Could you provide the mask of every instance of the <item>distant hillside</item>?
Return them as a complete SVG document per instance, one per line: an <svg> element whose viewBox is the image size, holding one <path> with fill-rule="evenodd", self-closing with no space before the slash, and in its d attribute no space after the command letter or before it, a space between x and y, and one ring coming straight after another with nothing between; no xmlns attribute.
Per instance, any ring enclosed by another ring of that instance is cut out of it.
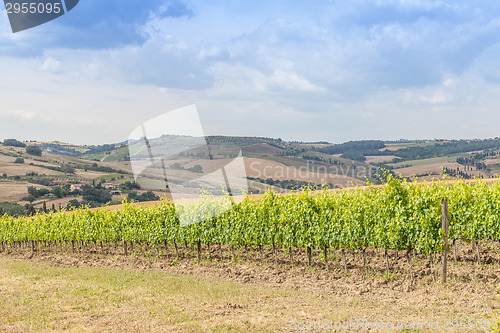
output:
<svg viewBox="0 0 500 333"><path fill-rule="evenodd" d="M252 193L261 193L269 188L284 192L308 186L318 188L322 186L339 187L362 185L367 182L380 183L380 175L384 169L402 177L418 177L422 180L442 177L444 173L452 178L486 178L497 177L500 172L500 139L470 140L409 140L389 141L373 140L351 141L339 144L323 142L307 142L287 141L277 138L210 136L205 138L208 146L185 151L165 161L165 167L169 169L169 184L183 184L186 179L198 177L228 163L241 152L246 159L246 164L249 188ZM161 168L154 168L143 175L150 180L143 188L136 188L131 170L128 146L126 142L97 145L77 145L59 142L22 142L12 138L0 143L0 210L32 212L43 207L56 208L80 204L102 205L110 200L116 203L126 197L139 201L153 199L166 194L167 190L155 190L149 194L147 186L158 189L164 180ZM177 140L181 148L186 137L166 136L162 140ZM192 196L197 187L192 184L185 187L186 196ZM82 185L90 185L84 192L80 190Z"/></svg>

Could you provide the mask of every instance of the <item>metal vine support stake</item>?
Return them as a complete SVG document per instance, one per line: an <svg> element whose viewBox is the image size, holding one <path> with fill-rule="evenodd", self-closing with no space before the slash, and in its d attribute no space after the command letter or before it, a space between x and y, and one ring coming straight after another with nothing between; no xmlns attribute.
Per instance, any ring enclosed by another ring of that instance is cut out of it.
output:
<svg viewBox="0 0 500 333"><path fill-rule="evenodd" d="M346 272L347 270L347 268L345 255L345 251L346 250L342 249L342 255L344 267Z"/></svg>
<svg viewBox="0 0 500 333"><path fill-rule="evenodd" d="M481 264L481 260L480 255L479 248L478 244L479 245L477 240L473 241L473 250L475 246L475 248L477 253L477 258L478 264ZM473 201L474 201L474 195L471 196Z"/></svg>
<svg viewBox="0 0 500 333"><path fill-rule="evenodd" d="M444 244L444 248L442 256L441 280L444 285L446 283L447 267L447 263L448 241L448 201L444 199L442 201L442 228L444 232L443 240Z"/></svg>
<svg viewBox="0 0 500 333"><path fill-rule="evenodd" d="M325 247L324 249L325 265L328 272L329 270L328 255L328 247Z"/></svg>
<svg viewBox="0 0 500 333"><path fill-rule="evenodd" d="M481 261L479 247L479 242L477 241L475 241L475 244L477 255L478 264L481 264Z"/></svg>
<svg viewBox="0 0 500 333"><path fill-rule="evenodd" d="M433 280L434 282L435 280L434 272L433 263L433 255L431 254L429 254L430 269Z"/></svg>
<svg viewBox="0 0 500 333"><path fill-rule="evenodd" d="M311 266L312 260L312 249L311 247L307 247L307 253L308 261L308 265Z"/></svg>
<svg viewBox="0 0 500 333"><path fill-rule="evenodd" d="M410 276L410 280L413 281L412 265L411 260L411 250L408 250L407 253L407 259L409 264Z"/></svg>
<svg viewBox="0 0 500 333"><path fill-rule="evenodd" d="M276 245L277 244L273 243L273 249L274 257L275 265L277 265L277 252Z"/></svg>
<svg viewBox="0 0 500 333"><path fill-rule="evenodd" d="M453 245L454 259L455 264L457 263L456 248L456 240L454 237L453 241Z"/></svg>
<svg viewBox="0 0 500 333"><path fill-rule="evenodd" d="M389 266L388 257L388 253L387 249L385 249L385 253L383 254L385 254L386 266L386 271L388 275L389 272Z"/></svg>

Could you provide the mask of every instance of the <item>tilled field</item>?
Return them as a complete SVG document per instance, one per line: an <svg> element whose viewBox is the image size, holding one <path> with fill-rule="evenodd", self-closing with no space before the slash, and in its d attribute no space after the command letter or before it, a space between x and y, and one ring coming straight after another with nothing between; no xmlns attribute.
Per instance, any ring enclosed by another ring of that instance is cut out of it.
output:
<svg viewBox="0 0 500 333"><path fill-rule="evenodd" d="M412 255L412 278L406 253L389 252L390 273L386 273L386 260L383 252L366 249L367 266L363 267L363 257L360 251L346 251L346 271L340 251L329 251L329 269L327 270L320 250L312 253L312 266L307 265L306 251L293 249L293 264L291 264L288 250L278 250L277 262L272 248L264 248L264 263L258 249L248 249L248 260L246 251L239 249L235 251L235 259L231 260L232 250L222 247L222 261L219 249L212 247L209 259L205 248L202 249L202 260L198 261L197 248L179 248L180 258L174 257L172 252L158 256L156 250L146 253L136 248L136 252L125 256L118 251L114 254L84 253L38 251L34 253L23 250L9 250L2 253L0 258L12 264L21 263L68 269L99 269L127 271L184 279L193 279L208 287L212 283L230 283L230 287L215 299L211 298L182 304L188 318L196 314L195 319L179 323L158 323L158 327L145 325L153 318L146 316L143 324L151 330L194 331L295 331L308 328L307 323L320 323L324 320L322 329L305 331L323 331L334 327L327 324L366 320L371 323L423 323L423 327L415 326L413 331L449 331L454 328L452 320L484 320L495 313L499 306L500 253L498 244L480 244L481 265L477 263L477 252L471 245L460 242L457 246L457 264L452 253L448 257L448 280L445 286L440 283L439 274L440 259L435 256L432 270L428 256ZM122 317L110 310L106 317L110 324ZM3 282L0 295L7 296L10 287ZM366 326L349 327L356 331L369 331ZM465 326L460 330L465 332L482 330ZM432 330L429 322L440 325ZM391 331L386 326L378 331ZM113 246L104 248L112 253ZM138 292L137 298L143 297L142 293ZM239 295L234 297L235 287ZM129 331L123 327L119 331Z"/></svg>

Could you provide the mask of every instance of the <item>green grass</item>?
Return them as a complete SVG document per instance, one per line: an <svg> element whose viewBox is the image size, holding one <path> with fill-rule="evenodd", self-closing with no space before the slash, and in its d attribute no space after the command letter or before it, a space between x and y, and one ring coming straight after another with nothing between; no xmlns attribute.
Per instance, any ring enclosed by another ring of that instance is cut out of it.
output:
<svg viewBox="0 0 500 333"><path fill-rule="evenodd" d="M396 279L398 277L398 273L394 271L388 271L390 272L385 272L383 276L381 277L384 279L388 281L390 281Z"/></svg>
<svg viewBox="0 0 500 333"><path fill-rule="evenodd" d="M82 156L82 159L93 160L99 160L99 161L105 156L107 155L104 154L91 154L93 155L88 155Z"/></svg>
<svg viewBox="0 0 500 333"><path fill-rule="evenodd" d="M456 157L444 156L446 157L440 157L424 159L415 160L411 160L395 163L387 163L388 166L391 166L395 168L406 166L418 166L422 165L439 163L454 162L456 161Z"/></svg>
<svg viewBox="0 0 500 333"><path fill-rule="evenodd" d="M355 292L362 286L356 278L349 282L349 276L356 274L356 269L346 272L329 272L339 277L326 284L312 277L322 275L323 269L305 268L310 277L304 286L299 279L301 287L271 284L258 279L243 283L229 277L234 265L219 267L229 275L206 274L217 270L217 264L188 265L175 259L168 261L146 260L132 256L127 259L109 256L87 256L75 261L86 267L62 267L43 262L0 256L0 332L52 331L93 332L152 332L289 332L291 318L301 321L315 321L327 318L336 321L345 321L351 318L378 318L385 321L413 321L417 320L453 318L457 316L456 309L449 304L460 303L460 315L466 318L483 318L488 314L494 314L489 308L497 303L497 296L481 292L463 295L461 285L454 286L452 282L444 289L439 282L421 286L423 292L411 293L394 290L395 285L377 287L372 283L370 289L376 289L374 294L367 292L360 295ZM376 281L401 279L401 275L394 271L384 276L368 268L361 278ZM272 264L266 263L255 268L252 277L263 274L274 279ZM61 264L73 264L74 257L57 255L51 258ZM163 270L152 268L140 268L149 265L163 265ZM105 267L88 266L106 263ZM247 269L245 264L239 269Z"/></svg>
<svg viewBox="0 0 500 333"><path fill-rule="evenodd" d="M401 143L394 143L386 144L387 147L397 147L401 148L414 147L420 147L431 146L436 144L436 142L432 141L428 142L419 142Z"/></svg>
<svg viewBox="0 0 500 333"><path fill-rule="evenodd" d="M128 147L122 147L112 151L112 153L106 157L103 161L106 162L119 161L124 159L128 154Z"/></svg>
<svg viewBox="0 0 500 333"><path fill-rule="evenodd" d="M237 283L218 280L210 280L188 275L180 276L154 271L143 272L134 270L97 267L75 268L55 267L48 264L0 258L0 331L60 331L64 330L81 331L100 331L112 329L116 331L168 331L203 332L207 329L218 332L269 331L254 326L241 320L228 323L218 318L214 309L227 307L227 303L236 304L244 304L253 293L253 287L242 288Z"/></svg>
<svg viewBox="0 0 500 333"><path fill-rule="evenodd" d="M121 176L123 175L124 177L123 179L127 178L130 181L133 177L127 175L114 173L110 173L98 177L93 179L100 180L110 180L111 178L115 178L115 182L117 180L122 180ZM121 183L125 182L123 181L124 182L119 182Z"/></svg>

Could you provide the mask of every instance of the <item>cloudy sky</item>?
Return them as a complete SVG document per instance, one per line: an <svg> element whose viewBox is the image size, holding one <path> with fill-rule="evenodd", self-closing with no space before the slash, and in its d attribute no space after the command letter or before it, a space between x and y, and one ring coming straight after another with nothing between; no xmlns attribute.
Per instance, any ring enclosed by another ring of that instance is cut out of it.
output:
<svg viewBox="0 0 500 333"><path fill-rule="evenodd" d="M278 137L289 140L342 142L363 139L436 138L480 138L500 136L500 1L381 0L377 1L284 1L80 0L79 5L66 15L39 27L12 34L4 6L0 6L0 138L51 140L92 144L123 141L136 126L160 114L196 103L206 134Z"/></svg>

